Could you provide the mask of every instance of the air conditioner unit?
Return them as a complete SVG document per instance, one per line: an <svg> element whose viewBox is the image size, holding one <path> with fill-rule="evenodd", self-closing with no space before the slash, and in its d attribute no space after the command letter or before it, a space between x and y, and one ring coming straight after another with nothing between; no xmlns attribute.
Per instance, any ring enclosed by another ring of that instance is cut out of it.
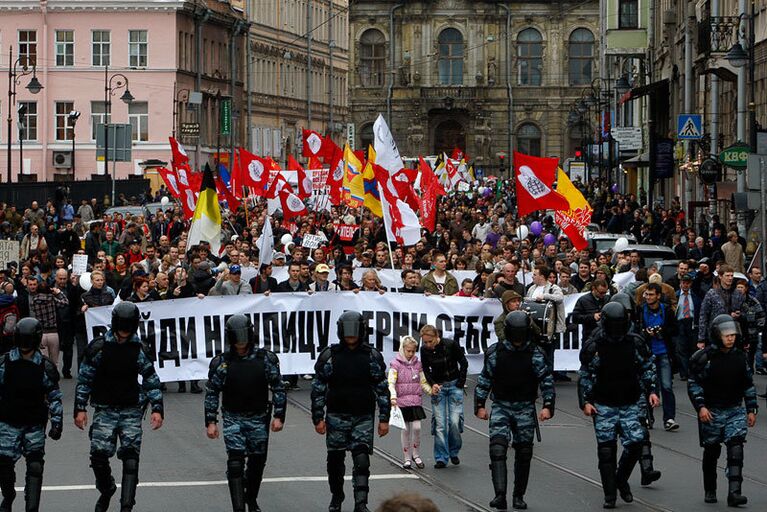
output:
<svg viewBox="0 0 767 512"><path fill-rule="evenodd" d="M53 151L53 168L72 168L72 151Z"/></svg>

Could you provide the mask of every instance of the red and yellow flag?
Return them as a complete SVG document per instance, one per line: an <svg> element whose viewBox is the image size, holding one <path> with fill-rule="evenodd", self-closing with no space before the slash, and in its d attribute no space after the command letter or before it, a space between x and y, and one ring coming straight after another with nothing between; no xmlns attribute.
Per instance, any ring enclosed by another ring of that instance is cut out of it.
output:
<svg viewBox="0 0 767 512"><path fill-rule="evenodd" d="M593 210L588 202L580 191L576 188L562 169L558 169L556 192L565 197L569 203L570 206L568 210L559 210L555 211L555 223L561 227L564 234L568 236L576 249L581 250L588 247L588 243L584 236L584 233L591 220Z"/></svg>

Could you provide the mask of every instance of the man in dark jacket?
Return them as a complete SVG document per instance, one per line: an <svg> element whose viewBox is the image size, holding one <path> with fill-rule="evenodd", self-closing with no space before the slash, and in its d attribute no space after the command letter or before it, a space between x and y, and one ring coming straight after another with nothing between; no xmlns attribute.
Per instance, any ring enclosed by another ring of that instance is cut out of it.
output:
<svg viewBox="0 0 767 512"><path fill-rule="evenodd" d="M461 426L463 415L463 389L465 385L468 363L463 348L455 341L441 338L438 329L432 325L424 325L420 331L422 343L421 359L426 380L432 388L432 403L434 419L434 456L436 461L435 468L446 468L448 459L455 465L461 464L458 455L462 445Z"/></svg>
<svg viewBox="0 0 767 512"><path fill-rule="evenodd" d="M677 320L677 333L674 337L674 344L679 372L680 380L687 381L689 358L695 350L695 344L698 338L698 329L702 298L694 293L692 286L694 278L690 272L681 277L679 289L676 293L677 297L677 307L675 315Z"/></svg>
<svg viewBox="0 0 767 512"><path fill-rule="evenodd" d="M583 296L578 299L573 309L572 318L573 323L583 325L582 340L586 341L597 326L601 318L601 309L607 302L607 295L608 285L606 281L599 279L592 283L591 293Z"/></svg>

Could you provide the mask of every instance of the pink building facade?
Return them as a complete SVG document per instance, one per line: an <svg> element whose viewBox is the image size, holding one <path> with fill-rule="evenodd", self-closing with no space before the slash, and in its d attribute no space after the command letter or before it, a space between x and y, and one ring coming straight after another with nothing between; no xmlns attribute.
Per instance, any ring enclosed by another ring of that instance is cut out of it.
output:
<svg viewBox="0 0 767 512"><path fill-rule="evenodd" d="M20 57L21 62L36 63L36 75L44 89L33 95L26 87L32 75L19 77L14 105L9 105L8 96L0 96L0 116L3 122L0 131L0 182L7 182L8 113L12 115L11 180L72 180L76 180L95 179L105 173L104 163L96 159L96 126L105 120L105 84L109 78L113 87L125 77L133 102L127 103L121 100L126 88L118 88L111 97L110 123L123 123L132 125L132 153L130 162L109 163L108 174L112 174L114 165L117 178L144 174L139 162L151 159L168 160L170 156L168 137L180 121L198 121L204 125L211 110L210 99L228 84L225 74L212 67L230 64L227 26L207 22L200 35L206 35L206 61L196 59L195 26L201 2L169 0L48 0L0 1L0 83L9 78L9 66ZM186 100L188 93L177 95L178 90L196 91L202 85L204 100L199 112L185 104L180 107L178 120L174 116L174 99ZM216 148L205 143L211 137L207 132L200 152L204 157ZM70 111L81 112L73 131L69 116ZM18 108L22 104L27 112L19 123ZM197 140L193 139L186 149L195 152ZM22 139L23 158L20 160L19 135ZM204 68L198 78L196 68L201 62ZM210 10L203 20L211 19ZM216 83L211 86L209 74Z"/></svg>

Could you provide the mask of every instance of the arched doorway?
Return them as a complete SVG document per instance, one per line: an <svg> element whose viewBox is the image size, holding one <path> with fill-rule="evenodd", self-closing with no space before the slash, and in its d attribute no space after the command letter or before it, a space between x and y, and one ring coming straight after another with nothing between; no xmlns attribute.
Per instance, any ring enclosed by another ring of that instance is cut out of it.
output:
<svg viewBox="0 0 767 512"><path fill-rule="evenodd" d="M466 150L466 136L464 126L458 121L450 119L440 122L437 126L434 133L434 154L446 153L449 157L452 153L453 149L457 147L465 152Z"/></svg>

